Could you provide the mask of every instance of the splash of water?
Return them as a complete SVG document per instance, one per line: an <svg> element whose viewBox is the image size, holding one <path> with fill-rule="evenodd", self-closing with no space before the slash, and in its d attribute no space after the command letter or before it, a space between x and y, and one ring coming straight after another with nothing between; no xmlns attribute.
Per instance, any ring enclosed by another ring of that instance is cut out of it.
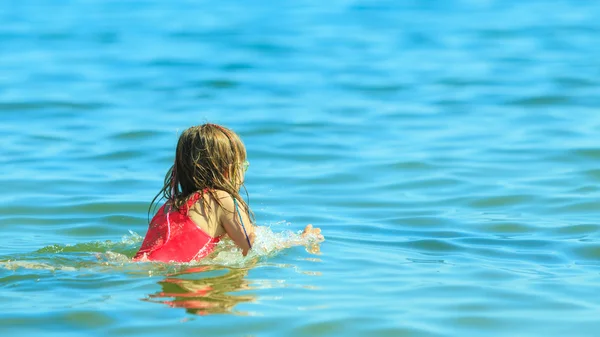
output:
<svg viewBox="0 0 600 337"><path fill-rule="evenodd" d="M316 253L318 244L324 240L323 236L312 234L302 236L301 231L295 232L287 230L282 232L273 232L270 227L257 226L255 228L256 238L252 248L246 257L242 256L241 251L231 240L224 240L218 244L216 251L208 258L197 262L203 264L230 266L242 266L259 258L265 258L275 255L282 250L294 246L305 246L309 252Z"/></svg>
<svg viewBox="0 0 600 337"><path fill-rule="evenodd" d="M27 269L58 271L74 271L92 268L125 268L132 272L153 273L172 272L174 268L198 265L211 265L241 267L246 266L258 259L267 258L275 255L285 248L302 245L311 253L318 253L318 244L324 240L322 236L312 234L306 235L288 230L280 232L273 232L270 226L256 226L256 238L252 249L246 257L242 256L241 251L231 240L223 240L218 244L214 253L207 258L196 262L180 264L169 264L153 262L147 263L135 263L130 260L139 247L143 237L132 231L122 237L120 241L98 241L78 243L73 245L65 244L55 244L44 247L31 253L16 255L0 258L0 268L14 270L22 268ZM280 222L273 225L289 225L289 223Z"/></svg>

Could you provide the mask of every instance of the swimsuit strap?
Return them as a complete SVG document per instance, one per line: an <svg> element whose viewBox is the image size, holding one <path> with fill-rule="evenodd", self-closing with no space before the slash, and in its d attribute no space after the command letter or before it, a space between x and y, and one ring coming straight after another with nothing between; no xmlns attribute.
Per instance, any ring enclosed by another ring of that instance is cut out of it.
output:
<svg viewBox="0 0 600 337"><path fill-rule="evenodd" d="M239 209L236 198L234 196L233 198L235 209L236 210L241 224L247 241L249 248L253 248L252 247L244 225L243 222L241 214L239 210Z"/></svg>
<svg viewBox="0 0 600 337"><path fill-rule="evenodd" d="M187 215L189 211L192 207L200 198L204 193L208 192L208 187L200 192L194 192L187 201L184 209L180 210L186 215Z"/></svg>

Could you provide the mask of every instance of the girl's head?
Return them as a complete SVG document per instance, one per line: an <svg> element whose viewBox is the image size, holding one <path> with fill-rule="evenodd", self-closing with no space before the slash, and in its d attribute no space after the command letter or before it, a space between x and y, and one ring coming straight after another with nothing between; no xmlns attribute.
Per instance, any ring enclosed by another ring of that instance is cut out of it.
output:
<svg viewBox="0 0 600 337"><path fill-rule="evenodd" d="M181 134L178 141L174 164L168 172L165 178L165 184L157 196L161 195L173 206L178 208L185 204L187 198L195 192L220 190L227 192L245 206L247 206L239 194L239 189L243 185L245 171L247 167L245 147L238 135L230 129L214 124L207 123L202 125L190 127Z"/></svg>

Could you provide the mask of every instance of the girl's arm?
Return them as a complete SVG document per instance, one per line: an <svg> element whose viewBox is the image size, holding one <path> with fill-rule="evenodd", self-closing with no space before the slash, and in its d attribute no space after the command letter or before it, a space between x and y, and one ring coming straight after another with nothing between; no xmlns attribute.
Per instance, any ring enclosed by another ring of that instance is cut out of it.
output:
<svg viewBox="0 0 600 337"><path fill-rule="evenodd" d="M254 231L254 227L248 215L247 209L236 201L235 203L232 196L225 192L219 193L220 200L223 206L219 216L220 222L225 231L238 247L242 249L243 256L246 256L253 244L255 236Z"/></svg>

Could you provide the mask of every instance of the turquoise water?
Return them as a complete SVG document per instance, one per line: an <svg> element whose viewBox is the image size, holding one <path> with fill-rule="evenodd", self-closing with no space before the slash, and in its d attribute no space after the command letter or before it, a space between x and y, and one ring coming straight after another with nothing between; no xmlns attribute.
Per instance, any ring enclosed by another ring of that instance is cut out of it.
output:
<svg viewBox="0 0 600 337"><path fill-rule="evenodd" d="M0 3L0 161L2 169L0 196L0 335L89 336L155 336L178 335L243 336L599 336L600 332L600 144L599 1L301 1L286 5L278 2L136 1L75 0L58 2L25 0ZM134 264L130 262L147 228L147 208L173 158L176 136L188 126L208 121L221 123L237 131L245 141L251 164L245 184L260 228L258 245L250 257L242 259L232 246L224 243L214 257L195 265ZM325 242L299 241L296 233L309 223L322 228Z"/></svg>

